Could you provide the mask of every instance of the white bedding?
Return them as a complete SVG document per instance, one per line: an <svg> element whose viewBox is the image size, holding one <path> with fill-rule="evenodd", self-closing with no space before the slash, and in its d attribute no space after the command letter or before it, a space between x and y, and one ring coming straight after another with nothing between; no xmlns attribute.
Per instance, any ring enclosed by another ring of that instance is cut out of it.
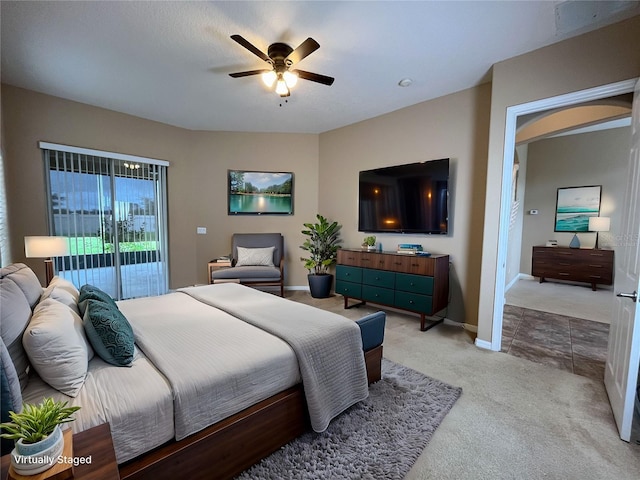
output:
<svg viewBox="0 0 640 480"><path fill-rule="evenodd" d="M110 423L115 452L118 463L124 462L167 442L174 437L173 400L170 388L166 380L141 352L137 352L132 367L118 367L106 363L96 356L89 362L89 370L83 387L76 398L69 397L52 388L33 373L27 386L22 394L24 403L39 403L43 397L52 397L56 400L66 401L72 406L78 405L82 407L75 415L76 420L69 424L74 432L80 432L106 422Z"/></svg>
<svg viewBox="0 0 640 480"><path fill-rule="evenodd" d="M295 351L300 369L312 428L317 432L325 431L331 420L345 409L368 397L368 385L360 329L355 323L342 316L288 300L238 284L221 284L179 289L194 298L225 311L238 318L285 340Z"/></svg>
<svg viewBox="0 0 640 480"><path fill-rule="evenodd" d="M132 325L138 346L167 378L172 386L174 400L176 440L179 440L300 382L298 363L293 350L282 340L235 318L224 312L196 300L182 293L174 293L166 295L118 302L118 306Z"/></svg>

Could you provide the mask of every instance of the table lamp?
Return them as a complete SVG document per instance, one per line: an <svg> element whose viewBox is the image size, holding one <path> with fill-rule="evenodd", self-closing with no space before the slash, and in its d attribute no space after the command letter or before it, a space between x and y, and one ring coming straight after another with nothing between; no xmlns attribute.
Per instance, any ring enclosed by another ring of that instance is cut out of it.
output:
<svg viewBox="0 0 640 480"><path fill-rule="evenodd" d="M49 284L54 275L54 269L51 257L70 255L68 241L67 237L49 236L25 236L25 254L27 258L45 258L46 285Z"/></svg>
<svg viewBox="0 0 640 480"><path fill-rule="evenodd" d="M595 249L598 249L598 238L599 232L608 232L610 229L610 217L589 217L588 230L592 232L596 232L596 236Z"/></svg>

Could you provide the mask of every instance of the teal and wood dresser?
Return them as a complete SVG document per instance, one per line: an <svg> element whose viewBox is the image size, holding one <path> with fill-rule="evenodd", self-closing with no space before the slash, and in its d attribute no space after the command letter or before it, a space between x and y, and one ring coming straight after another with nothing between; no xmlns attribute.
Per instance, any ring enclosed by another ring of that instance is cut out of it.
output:
<svg viewBox="0 0 640 480"><path fill-rule="evenodd" d="M344 307L349 308L368 302L392 307L418 313L420 317L422 332L442 322L442 318L426 325L426 316L431 316L447 307L449 291L449 255L435 255L427 256L400 254L393 252L373 252L356 249L339 249L338 254L335 292L344 296ZM349 306L349 298L360 300L359 303Z"/></svg>

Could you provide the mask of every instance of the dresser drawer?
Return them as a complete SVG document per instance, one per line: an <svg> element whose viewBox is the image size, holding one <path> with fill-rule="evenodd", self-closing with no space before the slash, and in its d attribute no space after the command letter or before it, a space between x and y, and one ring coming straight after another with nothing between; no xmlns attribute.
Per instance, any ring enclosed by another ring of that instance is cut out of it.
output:
<svg viewBox="0 0 640 480"><path fill-rule="evenodd" d="M394 305L394 291L391 289L382 288L369 285L362 285L362 300L368 301L390 305Z"/></svg>
<svg viewBox="0 0 640 480"><path fill-rule="evenodd" d="M547 278L590 283L595 291L595 284L612 284L614 264L614 251L597 249L575 249L563 247L540 247L533 247L532 262L532 275L540 278L541 283Z"/></svg>
<svg viewBox="0 0 640 480"><path fill-rule="evenodd" d="M395 297L395 302L394 306L405 309L428 314L432 314L432 297L427 295L421 295L409 292L397 291Z"/></svg>
<svg viewBox="0 0 640 480"><path fill-rule="evenodd" d="M363 271L362 279L362 283L364 284L382 287L386 288L393 289L395 283L396 275L394 272L390 272L381 270L375 270L367 269Z"/></svg>
<svg viewBox="0 0 640 480"><path fill-rule="evenodd" d="M361 283L362 281L362 268L342 265L338 265L336 268L336 279L350 282Z"/></svg>
<svg viewBox="0 0 640 480"><path fill-rule="evenodd" d="M431 295L433 292L433 277L415 275L398 273L396 276L395 289L403 291Z"/></svg>
<svg viewBox="0 0 640 480"><path fill-rule="evenodd" d="M362 292L362 285L359 283L354 283L342 280L336 280L335 293L348 297L357 298L361 298Z"/></svg>

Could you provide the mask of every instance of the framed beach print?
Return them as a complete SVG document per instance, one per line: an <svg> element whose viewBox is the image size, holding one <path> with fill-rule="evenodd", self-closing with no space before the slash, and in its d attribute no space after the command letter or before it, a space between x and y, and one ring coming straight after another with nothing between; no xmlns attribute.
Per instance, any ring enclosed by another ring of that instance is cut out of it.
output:
<svg viewBox="0 0 640 480"><path fill-rule="evenodd" d="M601 196L601 186L585 186L583 187L574 187L558 188L555 219L555 232L588 232L589 217L595 217L599 216Z"/></svg>
<svg viewBox="0 0 640 480"><path fill-rule="evenodd" d="M293 215L293 172L273 172L238 170L228 170L228 215Z"/></svg>

